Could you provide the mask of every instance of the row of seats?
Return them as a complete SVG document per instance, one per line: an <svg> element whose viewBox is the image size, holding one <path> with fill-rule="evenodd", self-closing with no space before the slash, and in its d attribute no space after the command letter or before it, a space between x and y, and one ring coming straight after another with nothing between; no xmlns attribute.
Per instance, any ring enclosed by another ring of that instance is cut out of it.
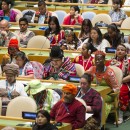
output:
<svg viewBox="0 0 130 130"><path fill-rule="evenodd" d="M83 18L85 19L89 19L93 22L92 23L94 27L95 23L102 21L107 24L111 24L112 20L111 22L111 17L107 14L97 14L94 12L83 12L82 15ZM60 25L62 25L63 21L65 16L67 16L67 13L66 12L61 10L58 10L53 12L57 17L59 21ZM127 29L130 28L130 23L129 25L130 21L130 17L126 18L122 23L121 28ZM16 9L14 9L15 11L19 13L21 17L26 13L29 11L33 12L35 14L36 11L32 10L25 10L21 12L20 10ZM31 18L33 19L32 22L34 21L34 17L35 15Z"/></svg>

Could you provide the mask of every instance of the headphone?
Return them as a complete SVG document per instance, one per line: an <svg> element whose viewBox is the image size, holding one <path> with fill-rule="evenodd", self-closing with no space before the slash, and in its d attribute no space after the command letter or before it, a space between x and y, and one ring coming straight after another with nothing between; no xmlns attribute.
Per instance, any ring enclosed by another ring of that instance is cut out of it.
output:
<svg viewBox="0 0 130 130"><path fill-rule="evenodd" d="M11 4L7 5L9 6L9 9L11 9Z"/></svg>
<svg viewBox="0 0 130 130"><path fill-rule="evenodd" d="M64 62L64 59L66 58L62 57L62 62Z"/></svg>

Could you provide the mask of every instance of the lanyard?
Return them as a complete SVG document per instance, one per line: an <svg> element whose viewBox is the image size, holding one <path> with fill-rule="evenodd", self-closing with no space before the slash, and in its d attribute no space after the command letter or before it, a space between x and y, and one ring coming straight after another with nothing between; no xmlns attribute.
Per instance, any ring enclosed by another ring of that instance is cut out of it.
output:
<svg viewBox="0 0 130 130"><path fill-rule="evenodd" d="M11 94L14 88L14 84L13 82L12 89L10 91L8 84L9 86L7 79L6 81L6 91L7 89L9 99L11 99Z"/></svg>

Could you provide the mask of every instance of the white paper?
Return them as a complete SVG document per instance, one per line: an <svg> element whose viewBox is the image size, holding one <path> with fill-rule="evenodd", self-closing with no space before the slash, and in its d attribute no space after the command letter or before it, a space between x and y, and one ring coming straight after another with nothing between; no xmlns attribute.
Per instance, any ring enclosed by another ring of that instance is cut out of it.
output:
<svg viewBox="0 0 130 130"><path fill-rule="evenodd" d="M86 113L85 118L86 120L94 114L91 113Z"/></svg>

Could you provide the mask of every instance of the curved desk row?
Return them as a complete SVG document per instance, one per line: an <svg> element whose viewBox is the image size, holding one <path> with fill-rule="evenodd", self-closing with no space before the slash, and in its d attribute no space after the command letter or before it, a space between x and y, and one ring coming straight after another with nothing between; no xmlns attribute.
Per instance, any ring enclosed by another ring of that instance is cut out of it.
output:
<svg viewBox="0 0 130 130"><path fill-rule="evenodd" d="M47 59L49 58L50 49L41 49L27 48L20 48L21 51L25 52L30 61L37 61L41 63L42 63ZM76 56L80 55L81 52L79 51L75 51L65 50L64 52L64 56L66 57L70 57L71 61L73 61ZM0 62L1 64L3 55L7 54L8 53L7 48L8 47L0 47ZM115 55L110 53L106 55L106 60L109 60Z"/></svg>
<svg viewBox="0 0 130 130"><path fill-rule="evenodd" d="M30 120L19 118L12 117L0 116L0 129L1 129L6 126L10 126L16 128L18 130L32 130L32 122L34 122L34 120ZM58 130L71 130L71 124L67 123L63 123L62 126L58 127Z"/></svg>

